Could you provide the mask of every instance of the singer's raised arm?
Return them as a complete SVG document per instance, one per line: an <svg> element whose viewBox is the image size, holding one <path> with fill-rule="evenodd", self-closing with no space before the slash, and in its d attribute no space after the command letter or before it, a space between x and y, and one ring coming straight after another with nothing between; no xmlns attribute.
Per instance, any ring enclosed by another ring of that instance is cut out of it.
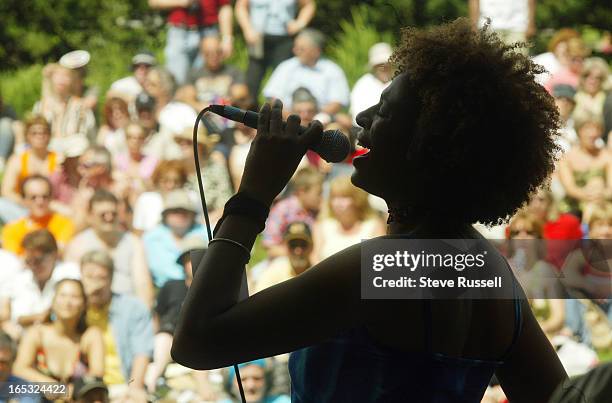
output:
<svg viewBox="0 0 612 403"><path fill-rule="evenodd" d="M239 295L247 252L232 242L219 241L211 243L207 253L196 269L194 278L182 308L172 347L172 356L177 363L198 369L210 369L286 352L321 341L343 329L356 325L359 321L360 299L359 275L360 255L358 245L317 265L302 275L256 294L239 303ZM243 192L268 206L285 185L295 170L309 143L321 136L320 124L314 124L301 136L296 136L300 120L295 116L290 117L284 131L282 127L282 105L278 100L272 109L267 105L261 110L257 136L248 157L239 192ZM261 227L257 219L242 215L229 215L223 221L215 237L228 239L237 242L250 250Z"/></svg>

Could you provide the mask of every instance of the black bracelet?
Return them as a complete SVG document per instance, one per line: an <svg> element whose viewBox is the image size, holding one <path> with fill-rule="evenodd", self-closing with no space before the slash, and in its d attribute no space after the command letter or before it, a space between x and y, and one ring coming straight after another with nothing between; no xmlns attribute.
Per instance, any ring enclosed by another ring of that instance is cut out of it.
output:
<svg viewBox="0 0 612 403"><path fill-rule="evenodd" d="M222 223L225 218L230 215L240 215L249 217L254 220L259 224L259 228L258 233L262 232L265 227L265 223L269 213L269 208L261 202L242 192L239 192L230 198L225 205L223 214L215 226L213 233L213 235L216 234Z"/></svg>

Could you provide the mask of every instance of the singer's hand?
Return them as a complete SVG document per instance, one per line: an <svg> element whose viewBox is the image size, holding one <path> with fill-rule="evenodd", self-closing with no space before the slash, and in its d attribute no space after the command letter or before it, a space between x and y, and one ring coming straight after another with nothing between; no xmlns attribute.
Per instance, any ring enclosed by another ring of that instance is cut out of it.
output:
<svg viewBox="0 0 612 403"><path fill-rule="evenodd" d="M295 171L300 161L307 150L307 146L320 140L323 130L320 122L314 121L303 134L298 136L298 130L300 126L300 118L296 115L290 115L284 128L282 117L282 102L276 100L272 107L266 103L261 109L259 115L257 134L252 143L247 158L239 190L246 193L267 205L271 204L274 199L283 189Z"/></svg>

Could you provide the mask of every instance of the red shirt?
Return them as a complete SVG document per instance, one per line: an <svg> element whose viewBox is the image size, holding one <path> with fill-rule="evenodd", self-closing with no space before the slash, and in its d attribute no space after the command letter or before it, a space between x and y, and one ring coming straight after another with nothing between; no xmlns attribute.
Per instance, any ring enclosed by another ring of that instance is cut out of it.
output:
<svg viewBox="0 0 612 403"><path fill-rule="evenodd" d="M218 14L219 10L222 6L230 4L230 0L199 0L200 5L199 12L194 14L190 13L188 8L174 8L170 13L168 17L168 23L173 25L194 27L199 26L201 27L214 25L218 23Z"/></svg>

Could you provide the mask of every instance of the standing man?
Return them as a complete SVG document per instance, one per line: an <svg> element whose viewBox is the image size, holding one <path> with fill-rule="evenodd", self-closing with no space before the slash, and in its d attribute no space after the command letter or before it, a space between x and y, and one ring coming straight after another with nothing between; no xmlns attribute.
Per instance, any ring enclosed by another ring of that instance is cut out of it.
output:
<svg viewBox="0 0 612 403"><path fill-rule="evenodd" d="M231 55L233 48L233 11L229 0L148 0L149 6L156 9L168 10L168 27L165 51L166 67L173 74L179 86L186 82L188 72L194 67L198 55L199 45L202 38L210 36L220 36L225 59Z"/></svg>
<svg viewBox="0 0 612 403"><path fill-rule="evenodd" d="M250 93L257 99L261 82L268 68L275 68L282 62L292 57L293 37L306 27L315 15L316 5L314 0L237 0L235 6L236 18L242 30L248 48L249 62L247 73L247 81Z"/></svg>

